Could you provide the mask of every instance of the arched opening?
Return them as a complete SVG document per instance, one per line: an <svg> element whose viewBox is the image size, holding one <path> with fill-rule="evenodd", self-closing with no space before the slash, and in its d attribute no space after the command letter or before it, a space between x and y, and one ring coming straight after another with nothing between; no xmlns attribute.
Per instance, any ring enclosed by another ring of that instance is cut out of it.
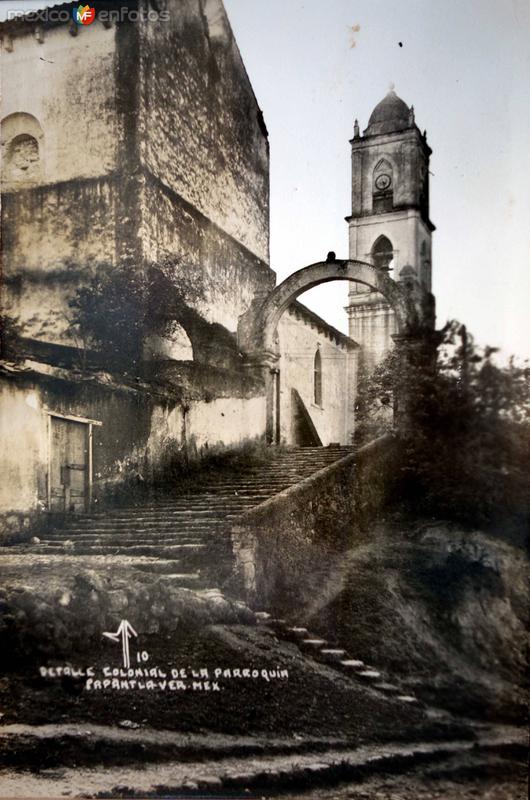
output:
<svg viewBox="0 0 530 800"><path fill-rule="evenodd" d="M321 407L323 403L322 400L323 397L322 392L322 360L320 351L318 348L314 356L313 375L314 401L315 405Z"/></svg>
<svg viewBox="0 0 530 800"><path fill-rule="evenodd" d="M390 271L392 268L392 263L394 254L392 244L386 236L382 235L376 240L372 248L371 255L375 267L381 270Z"/></svg>
<svg viewBox="0 0 530 800"><path fill-rule="evenodd" d="M266 385L266 435L269 442L276 442L275 422L277 406L278 364L280 356L277 333L278 325L283 314L300 295L312 288L331 281L344 280L362 284L372 291L380 293L390 306L394 315L396 332L400 334L413 329L421 318L423 306L422 297L410 293L403 287L390 278L386 270L376 268L373 264L352 260L338 260L331 253L325 262L319 262L294 272L264 298L256 303L240 318L238 328L238 346L248 365L258 369L264 377Z"/></svg>
<svg viewBox="0 0 530 800"><path fill-rule="evenodd" d="M372 193L373 209L373 213L385 213L393 210L393 167L387 159L383 158L378 161L375 167L373 173Z"/></svg>

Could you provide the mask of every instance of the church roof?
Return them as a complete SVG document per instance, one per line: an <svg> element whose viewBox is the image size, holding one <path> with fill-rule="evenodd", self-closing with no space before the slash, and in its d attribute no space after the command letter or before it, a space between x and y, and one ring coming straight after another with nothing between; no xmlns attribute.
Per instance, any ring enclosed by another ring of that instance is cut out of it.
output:
<svg viewBox="0 0 530 800"><path fill-rule="evenodd" d="M369 120L368 127L364 130L364 135L373 135L396 132L411 127L411 110L403 100L397 96L394 90L390 90L384 98L377 104L372 113Z"/></svg>

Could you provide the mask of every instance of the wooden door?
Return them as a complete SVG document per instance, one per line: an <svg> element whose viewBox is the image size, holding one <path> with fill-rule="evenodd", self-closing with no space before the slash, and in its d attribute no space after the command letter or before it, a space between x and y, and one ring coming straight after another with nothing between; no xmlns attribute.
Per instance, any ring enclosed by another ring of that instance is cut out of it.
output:
<svg viewBox="0 0 530 800"><path fill-rule="evenodd" d="M51 430L50 479L50 507L52 511L63 512L82 512L87 510L89 478L88 474L89 464L89 424L51 416L50 420Z"/></svg>

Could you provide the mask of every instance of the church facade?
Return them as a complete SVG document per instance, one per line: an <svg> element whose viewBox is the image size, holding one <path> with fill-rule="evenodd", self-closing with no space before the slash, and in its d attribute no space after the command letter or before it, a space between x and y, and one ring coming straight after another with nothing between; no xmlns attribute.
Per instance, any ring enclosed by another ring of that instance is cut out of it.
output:
<svg viewBox="0 0 530 800"><path fill-rule="evenodd" d="M150 0L118 3L144 12L134 22L99 20L84 28L67 19L44 21L29 16L1 24L3 93L1 119L4 342L0 370L2 443L0 501L1 533L17 536L49 512L85 511L126 481L151 481L168 469L267 438L267 396L262 374L247 365L235 339L238 320L256 298L267 296L277 281L269 263L269 145L265 124L220 0L168 0L169 19L157 20ZM297 302L284 315L277 328L281 356L277 366L275 443L324 445L351 442L358 345ZM117 275L125 306L142 304L142 336L132 324L124 337L131 360L117 367L102 336L81 335L74 313L81 289L104 293ZM163 282L149 295L153 274Z"/></svg>

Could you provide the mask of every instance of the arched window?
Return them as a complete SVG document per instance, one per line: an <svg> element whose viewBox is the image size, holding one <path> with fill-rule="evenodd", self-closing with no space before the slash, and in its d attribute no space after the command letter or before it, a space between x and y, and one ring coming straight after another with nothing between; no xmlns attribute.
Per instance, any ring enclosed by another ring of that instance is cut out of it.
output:
<svg viewBox="0 0 530 800"><path fill-rule="evenodd" d="M373 262L375 267L388 271L392 269L391 265L393 258L393 249L392 244L386 236L381 235L373 245L371 253Z"/></svg>
<svg viewBox="0 0 530 800"><path fill-rule="evenodd" d="M314 403L318 406L322 406L322 363L320 350L317 350L315 354L314 361Z"/></svg>
<svg viewBox="0 0 530 800"><path fill-rule="evenodd" d="M378 161L374 169L372 189L373 197L373 213L383 213L393 210L393 167L387 159L383 158Z"/></svg>

